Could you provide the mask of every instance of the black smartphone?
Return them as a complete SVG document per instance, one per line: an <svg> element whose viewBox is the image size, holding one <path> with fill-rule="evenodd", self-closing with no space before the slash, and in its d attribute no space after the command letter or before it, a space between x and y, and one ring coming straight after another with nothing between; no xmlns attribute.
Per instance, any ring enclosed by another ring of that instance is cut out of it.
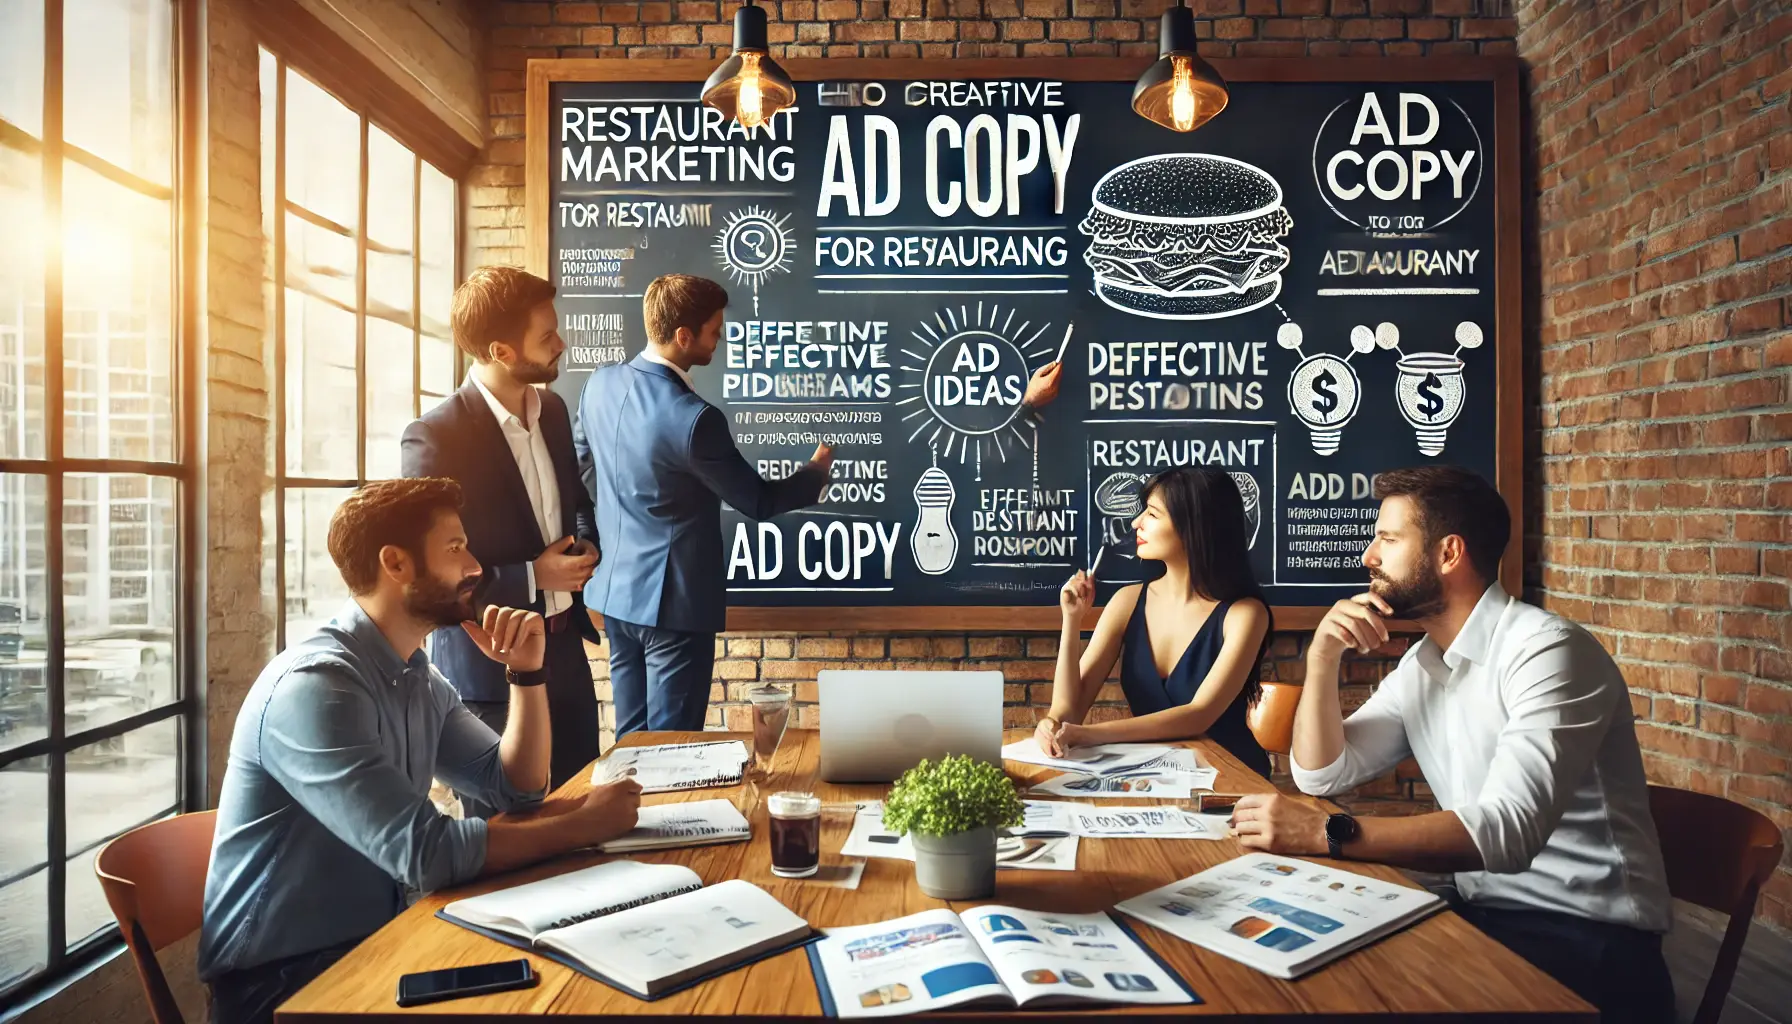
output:
<svg viewBox="0 0 1792 1024"><path fill-rule="evenodd" d="M449 999L534 987L540 980L527 959L445 969L404 975L399 980L396 1002L400 1007L409 1007Z"/></svg>

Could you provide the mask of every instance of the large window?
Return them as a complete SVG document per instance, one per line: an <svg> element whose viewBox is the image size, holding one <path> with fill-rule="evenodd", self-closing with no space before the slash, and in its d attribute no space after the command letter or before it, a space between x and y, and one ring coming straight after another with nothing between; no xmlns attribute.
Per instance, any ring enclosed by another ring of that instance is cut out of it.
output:
<svg viewBox="0 0 1792 1024"><path fill-rule="evenodd" d="M275 426L272 460L275 485L267 509L270 590L281 595L276 633L282 645L296 642L332 616L348 594L325 546L329 519L348 491L365 482L399 475L399 439L406 424L451 393L458 364L447 324L455 276L456 182L268 49L261 51L263 206L274 305L268 358L274 370Z"/></svg>
<svg viewBox="0 0 1792 1024"><path fill-rule="evenodd" d="M179 38L195 24L179 0L0 0L0 327L0 890L0 1001L116 938L115 926L92 869L98 847L124 831L179 811L188 797L204 798L194 747L193 655L195 528L192 315L181 268L192 266L192 226L177 171L193 96L181 87Z"/></svg>

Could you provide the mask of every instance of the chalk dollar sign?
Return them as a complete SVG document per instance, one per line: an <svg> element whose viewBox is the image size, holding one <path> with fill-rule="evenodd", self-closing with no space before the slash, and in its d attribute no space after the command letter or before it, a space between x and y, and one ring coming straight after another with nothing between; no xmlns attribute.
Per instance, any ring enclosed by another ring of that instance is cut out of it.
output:
<svg viewBox="0 0 1792 1024"><path fill-rule="evenodd" d="M1311 385L1315 394L1313 404L1316 411L1323 416L1327 416L1339 406L1339 400L1335 392L1337 381L1329 369L1321 369Z"/></svg>
<svg viewBox="0 0 1792 1024"><path fill-rule="evenodd" d="M1433 372L1428 372L1425 378L1417 387L1417 391L1420 396L1419 411L1428 420L1435 418L1444 408L1445 403L1437 392L1441 385L1441 379Z"/></svg>

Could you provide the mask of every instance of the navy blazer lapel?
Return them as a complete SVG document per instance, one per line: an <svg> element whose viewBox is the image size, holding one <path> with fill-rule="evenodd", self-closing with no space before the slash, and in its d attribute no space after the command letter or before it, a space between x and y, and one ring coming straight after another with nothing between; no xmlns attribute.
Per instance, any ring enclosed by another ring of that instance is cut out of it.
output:
<svg viewBox="0 0 1792 1024"><path fill-rule="evenodd" d="M576 511L579 497L584 488L572 442L571 414L567 404L549 389L543 388L541 393L542 427L544 440L548 447L560 493L561 523L557 527L562 534L571 535L576 532Z"/></svg>
<svg viewBox="0 0 1792 1024"><path fill-rule="evenodd" d="M467 383L456 393L469 426L468 433L486 449L483 455L493 486L513 505L513 511L525 529L533 530L539 537L540 529L515 457L494 414L478 387L469 376ZM539 538L537 551L546 547L548 538ZM478 500L476 495L464 495L465 500Z"/></svg>

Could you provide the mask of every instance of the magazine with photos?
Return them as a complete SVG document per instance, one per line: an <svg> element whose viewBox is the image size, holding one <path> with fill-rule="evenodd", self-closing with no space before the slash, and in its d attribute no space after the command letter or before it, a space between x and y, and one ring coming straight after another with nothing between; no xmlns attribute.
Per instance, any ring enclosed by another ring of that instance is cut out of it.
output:
<svg viewBox="0 0 1792 1024"><path fill-rule="evenodd" d="M1398 930L1445 906L1434 893L1332 867L1265 854L1249 854L1120 903L1116 909L1187 941L1279 978L1292 979Z"/></svg>
<svg viewBox="0 0 1792 1024"><path fill-rule="evenodd" d="M695 873L680 866L617 861L450 903L437 916L510 945L538 953L639 998L652 999L808 941L814 933L807 923L762 889L736 878L705 888Z"/></svg>
<svg viewBox="0 0 1792 1024"><path fill-rule="evenodd" d="M1119 919L1107 915L1037 912L1002 906L984 906L956 913L943 908L877 924L832 929L808 950L825 1014L842 1017L878 1017L974 1006L1019 1007L1112 1004L1185 1004L1201 1002L1186 983L1144 946Z"/></svg>

